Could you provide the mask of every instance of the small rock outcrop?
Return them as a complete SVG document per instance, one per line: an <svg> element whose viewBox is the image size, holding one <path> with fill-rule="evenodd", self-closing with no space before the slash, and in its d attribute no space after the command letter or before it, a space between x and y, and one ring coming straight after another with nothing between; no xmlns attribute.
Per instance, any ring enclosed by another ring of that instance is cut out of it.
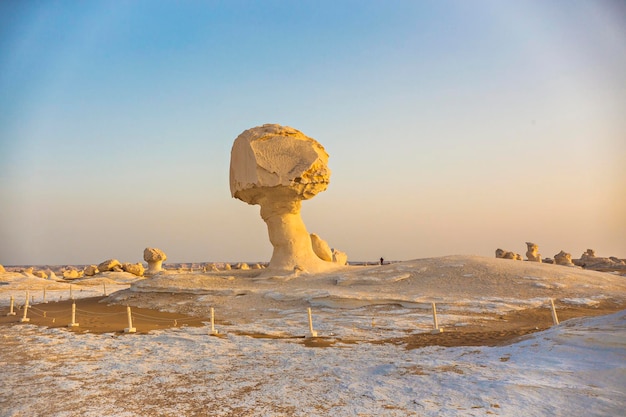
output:
<svg viewBox="0 0 626 417"><path fill-rule="evenodd" d="M98 267L99 266L94 265L90 265L86 267L85 268L83 272L85 276L87 276L91 277L95 275L99 272Z"/></svg>
<svg viewBox="0 0 626 417"><path fill-rule="evenodd" d="M5 273L6 271L3 265L0 264L0 273Z"/></svg>
<svg viewBox="0 0 626 417"><path fill-rule="evenodd" d="M572 262L571 254L567 253L562 250L559 253L554 256L555 264L565 266L570 266L572 267L576 265Z"/></svg>
<svg viewBox="0 0 626 417"><path fill-rule="evenodd" d="M332 262L332 252L330 247L327 242L322 239L315 233L310 233L312 248L316 255L321 259L328 262Z"/></svg>
<svg viewBox="0 0 626 417"><path fill-rule="evenodd" d="M140 263L133 264L129 263L123 263L121 267L124 272L130 273L139 277L143 276L145 271L145 270L144 266Z"/></svg>
<svg viewBox="0 0 626 417"><path fill-rule="evenodd" d="M593 249L588 249L581 255L580 259L575 259L571 261L576 265L588 269L603 271L609 271L616 270L618 271L626 269L626 262L616 257L598 257Z"/></svg>
<svg viewBox="0 0 626 417"><path fill-rule="evenodd" d="M347 265L348 259L348 258L347 254L339 250L333 248L332 250L331 248L332 254L332 261L340 265Z"/></svg>
<svg viewBox="0 0 626 417"><path fill-rule="evenodd" d="M541 256L538 252L538 247L539 246L534 243L530 242L526 242L527 248L526 256L528 261L535 262L542 262L542 260Z"/></svg>
<svg viewBox="0 0 626 417"><path fill-rule="evenodd" d="M162 264L167 258L165 253L159 249L155 248L145 248L143 256L144 256L144 260L148 263L148 269L143 273L146 275L152 275L157 274L163 270Z"/></svg>
<svg viewBox="0 0 626 417"><path fill-rule="evenodd" d="M62 275L64 279L76 279L81 277L82 275L79 271L73 268L72 268L64 271L63 271Z"/></svg>
<svg viewBox="0 0 626 417"><path fill-rule="evenodd" d="M100 272L104 272L111 271L120 272L122 271L121 264L117 259L109 259L99 264L97 268Z"/></svg>
<svg viewBox="0 0 626 417"><path fill-rule="evenodd" d="M43 270L39 270L39 271L34 272L33 276L34 275L39 278L46 279L48 278L48 274L46 274Z"/></svg>
<svg viewBox="0 0 626 417"><path fill-rule="evenodd" d="M518 254L498 248L495 252L496 258L508 259L517 260L522 260L522 258L520 254Z"/></svg>

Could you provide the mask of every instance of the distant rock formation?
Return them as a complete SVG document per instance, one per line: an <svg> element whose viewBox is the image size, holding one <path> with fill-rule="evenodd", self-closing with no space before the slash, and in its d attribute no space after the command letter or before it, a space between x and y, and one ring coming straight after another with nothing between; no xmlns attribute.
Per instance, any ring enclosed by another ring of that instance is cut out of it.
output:
<svg viewBox="0 0 626 417"><path fill-rule="evenodd" d="M541 256L538 252L538 247L539 246L534 243L530 242L526 242L527 248L526 256L528 261L535 262L542 262L542 260Z"/></svg>
<svg viewBox="0 0 626 417"><path fill-rule="evenodd" d="M498 248L495 252L496 258L508 259L517 260L522 260L522 258L520 254L518 254Z"/></svg>
<svg viewBox="0 0 626 417"><path fill-rule="evenodd" d="M145 270L144 266L140 263L133 264L129 263L123 263L121 267L124 272L130 273L139 277L143 276L145 271Z"/></svg>
<svg viewBox="0 0 626 417"><path fill-rule="evenodd" d="M85 276L87 276L91 277L95 275L99 272L98 267L99 266L94 265L90 265L86 267L85 268L83 272Z"/></svg>
<svg viewBox="0 0 626 417"><path fill-rule="evenodd" d="M575 266L573 262L572 261L571 254L567 253L562 250L559 253L554 256L555 263L558 265L566 266L570 266L571 267Z"/></svg>
<svg viewBox="0 0 626 417"><path fill-rule="evenodd" d="M580 266L586 269L598 270L603 271L622 270L626 270L626 261L620 259L615 257L597 257L594 249L588 249L581 255L580 259L575 259L572 261L575 265Z"/></svg>
<svg viewBox="0 0 626 417"><path fill-rule="evenodd" d="M148 263L148 269L143 273L146 275L153 275L157 274L163 270L162 264L167 258L164 252L159 249L155 248L145 248L143 256L144 256L144 260Z"/></svg>
<svg viewBox="0 0 626 417"><path fill-rule="evenodd" d="M109 271L122 272L121 263L116 259L108 259L99 264L97 268L100 272L105 272Z"/></svg>
<svg viewBox="0 0 626 417"><path fill-rule="evenodd" d="M37 271L32 274L35 275L35 276L43 279L47 279L48 278L48 274L41 270Z"/></svg>
<svg viewBox="0 0 626 417"><path fill-rule="evenodd" d="M82 276L82 272L80 272L74 268L72 266L71 268L64 270L62 274L63 278L67 280L80 278Z"/></svg>
<svg viewBox="0 0 626 417"><path fill-rule="evenodd" d="M5 273L6 271L3 265L0 264L0 273Z"/></svg>
<svg viewBox="0 0 626 417"><path fill-rule="evenodd" d="M300 271L312 273L326 271L337 267L337 264L322 258L314 251L311 238L300 215L302 200L310 199L329 186L331 172L327 165L328 155L321 144L296 129L275 124L267 124L244 131L236 138L231 151L230 174L230 188L232 196L252 205L260 205L260 215L267 224L269 239L274 249L268 268L268 274L293 275L295 266ZM329 259L329 254L324 250L322 256Z"/></svg>
<svg viewBox="0 0 626 417"><path fill-rule="evenodd" d="M215 263L209 263L211 264L204 265L202 269L204 273L211 272L215 272L219 271L219 270Z"/></svg>

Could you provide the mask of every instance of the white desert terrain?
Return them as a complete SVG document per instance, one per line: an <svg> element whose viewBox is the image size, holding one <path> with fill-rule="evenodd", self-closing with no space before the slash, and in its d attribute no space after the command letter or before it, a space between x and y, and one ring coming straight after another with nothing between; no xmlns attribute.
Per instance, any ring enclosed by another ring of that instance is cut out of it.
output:
<svg viewBox="0 0 626 417"><path fill-rule="evenodd" d="M0 340L0 416L458 416L533 416L556 415L621 416L626 406L626 276L549 264L468 256L452 256L372 266L353 266L318 274L269 277L256 270L223 270L204 273L165 271L148 278L112 272L62 283L15 272L0 273L0 301L3 322ZM80 301L102 294L105 283L110 294L97 303L103 307L97 320L107 321L107 305L151 308L156 321L160 310L179 318L175 327L170 317L166 328L144 332L136 321L137 333L123 333L123 326L105 331L90 323ZM61 303L41 304L44 287L49 301L69 298L69 285L77 305L77 327L49 320ZM20 322L26 289L35 305L30 316L41 325ZM432 302L436 303L441 334L433 334ZM210 335L210 308L214 309L218 335ZM12 295L15 299L17 316L5 316ZM560 325L552 324L550 299L554 300ZM318 337L310 338L307 309L312 310L312 325ZM204 326L186 325L185 316L200 318Z"/></svg>

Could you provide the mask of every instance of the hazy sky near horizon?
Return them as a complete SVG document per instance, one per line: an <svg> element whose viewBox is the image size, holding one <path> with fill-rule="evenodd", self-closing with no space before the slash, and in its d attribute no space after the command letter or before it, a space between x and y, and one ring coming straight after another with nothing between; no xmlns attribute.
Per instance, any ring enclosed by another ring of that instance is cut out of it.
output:
<svg viewBox="0 0 626 417"><path fill-rule="evenodd" d="M493 255L498 247L525 254L527 240L538 244L542 255L551 257L562 249L577 257L589 247L602 256L626 257L626 3L619 1L358 1L65 1L35 2L5 1L0 3L0 264L86 264L114 258L124 262L141 262L144 247L162 248L171 262L236 261L268 261L272 251L258 206L250 206L229 196L229 167L231 143L242 131L268 122L291 126L318 140L330 154L331 182L328 190L303 204L302 213L307 229L348 254L350 260L401 260L453 254Z"/></svg>

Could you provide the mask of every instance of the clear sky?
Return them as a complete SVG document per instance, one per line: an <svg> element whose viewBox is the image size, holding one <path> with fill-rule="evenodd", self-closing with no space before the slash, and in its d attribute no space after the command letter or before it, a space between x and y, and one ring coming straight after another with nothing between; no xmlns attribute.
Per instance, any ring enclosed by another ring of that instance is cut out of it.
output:
<svg viewBox="0 0 626 417"><path fill-rule="evenodd" d="M403 260L453 254L493 255L497 247L525 254L527 240L537 243L544 258L564 250L576 257L591 247L601 256L626 257L626 4L622 1L478 1L122 1L0 1L0 264L85 264L116 258L124 262L139 262L146 246L161 248L172 262L237 261L269 261L272 250L259 210L229 196L229 164L232 142L242 131L268 122L291 126L318 140L330 154L331 182L328 190L303 204L302 213L307 229L348 254L350 260Z"/></svg>

